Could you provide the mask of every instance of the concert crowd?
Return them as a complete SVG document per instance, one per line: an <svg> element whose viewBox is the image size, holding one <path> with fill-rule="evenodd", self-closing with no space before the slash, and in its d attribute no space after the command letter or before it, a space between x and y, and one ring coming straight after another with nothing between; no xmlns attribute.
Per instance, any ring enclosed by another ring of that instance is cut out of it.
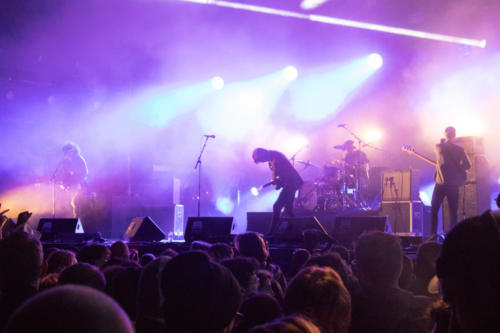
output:
<svg viewBox="0 0 500 333"><path fill-rule="evenodd" d="M116 241L112 245L88 244L78 248L43 247L38 238L22 229L5 232L0 242L0 332L180 332L187 333L216 332L305 332L352 333L383 332L500 332L500 213L488 211L482 215L461 221L448 234L443 244L431 241L421 243L414 257L404 256L399 237L375 231L362 234L351 251L331 243L305 242L306 246L295 249L286 269L281 269L270 256L266 242L260 234L252 232L237 235L233 244L193 242L189 250L177 252L170 248L160 253L140 253L122 241Z"/></svg>

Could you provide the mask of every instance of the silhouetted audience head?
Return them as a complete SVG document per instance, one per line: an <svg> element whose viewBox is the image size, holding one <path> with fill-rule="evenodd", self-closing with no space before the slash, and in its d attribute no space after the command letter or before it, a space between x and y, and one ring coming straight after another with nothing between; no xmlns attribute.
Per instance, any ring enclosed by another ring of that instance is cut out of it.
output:
<svg viewBox="0 0 500 333"><path fill-rule="evenodd" d="M43 266L43 250L39 240L25 233L19 232L12 234L6 238L0 240L0 292L8 292L19 287L31 286L37 288L42 274Z"/></svg>
<svg viewBox="0 0 500 333"><path fill-rule="evenodd" d="M351 298L340 277L334 270L328 267L318 267L314 266L305 268L296 275L292 280L289 285L285 295L285 312L288 314L300 314L309 318L324 332L330 332L343 333L347 332L350 323L351 315Z"/></svg>
<svg viewBox="0 0 500 333"><path fill-rule="evenodd" d="M172 258L178 255L178 252L171 248L168 248L161 252L160 256L164 256Z"/></svg>
<svg viewBox="0 0 500 333"><path fill-rule="evenodd" d="M165 256L160 256L159 258L145 266L141 273L139 278L137 298L137 318L161 318L163 321L163 313L162 311L163 299L160 288L161 277L164 269L167 263L172 258Z"/></svg>
<svg viewBox="0 0 500 333"><path fill-rule="evenodd" d="M99 244L90 244L86 245L79 250L77 254L77 258L78 262L88 263L100 268L102 268L110 258L111 254L110 250L106 246Z"/></svg>
<svg viewBox="0 0 500 333"><path fill-rule="evenodd" d="M40 279L46 267L43 260L43 251L40 242L35 238L26 233L20 232L15 232L0 241L0 332L3 331L9 317L24 301L36 293L39 288Z"/></svg>
<svg viewBox="0 0 500 333"><path fill-rule="evenodd" d="M341 257L346 263L350 264L351 260L350 253L347 248L341 245L335 244L334 244L329 248L330 252L334 252L338 253Z"/></svg>
<svg viewBox="0 0 500 333"><path fill-rule="evenodd" d="M275 298L265 293L256 293L249 297L242 303L239 312L243 315L237 327L231 333L239 333L248 332L249 329L255 326L273 321L282 314L281 306Z"/></svg>
<svg viewBox="0 0 500 333"><path fill-rule="evenodd" d="M266 245L264 238L256 232L247 232L242 234L237 235L235 239L235 245L240 255L242 256L255 258L259 263L263 263L267 261L269 257L269 252Z"/></svg>
<svg viewBox="0 0 500 333"><path fill-rule="evenodd" d="M156 260L156 256L154 254L150 253L144 253L140 258L140 262L139 260L140 265L144 267L145 266L151 262L154 262L152 261Z"/></svg>
<svg viewBox="0 0 500 333"><path fill-rule="evenodd" d="M352 284L354 279L354 277L351 272L345 261L341 258L339 254L335 252L332 252L327 254L318 256L313 256L306 262L305 266L309 267L311 266L326 267L330 267L338 273L342 280L345 285Z"/></svg>
<svg viewBox="0 0 500 333"><path fill-rule="evenodd" d="M57 273L51 273L46 275L40 280L39 291L42 291L59 285L59 274Z"/></svg>
<svg viewBox="0 0 500 333"><path fill-rule="evenodd" d="M403 264L401 273L399 279L399 287L406 290L410 290L410 289L413 284L415 280L415 278L413 266L413 262L408 256L404 255L403 258Z"/></svg>
<svg viewBox="0 0 500 333"><path fill-rule="evenodd" d="M53 273L59 273L65 268L75 264L77 262L75 254L72 251L56 249L50 253L47 259L47 265L48 263L47 272L48 274Z"/></svg>
<svg viewBox="0 0 500 333"><path fill-rule="evenodd" d="M56 287L40 293L29 300L15 312L10 321L6 330L7 333L38 332L64 333L68 332L79 333L95 332L122 333L130 333L135 332L127 316L117 303L104 294L94 289L82 286L67 285L69 286Z"/></svg>
<svg viewBox="0 0 500 333"><path fill-rule="evenodd" d="M121 265L109 265L102 269L102 272L105 278L106 284L106 288L105 290L108 295L111 295L111 291L113 280L116 275L122 271L126 269L127 268Z"/></svg>
<svg viewBox="0 0 500 333"><path fill-rule="evenodd" d="M223 243L215 243L209 248L208 253L213 260L217 262L219 262L225 259L230 259L234 257L234 252L232 247L227 244Z"/></svg>
<svg viewBox="0 0 500 333"><path fill-rule="evenodd" d="M82 285L94 288L101 291L104 291L106 286L106 281L102 272L96 267L90 264L86 263L78 263L74 265L66 268L60 273L59 278L59 285L71 284Z"/></svg>
<svg viewBox="0 0 500 333"><path fill-rule="evenodd" d="M136 315L138 283L139 278L141 270L135 267L128 267L123 270L119 272L113 277L110 290L110 295L119 303L129 316L129 317L133 322L136 318Z"/></svg>
<svg viewBox="0 0 500 333"><path fill-rule="evenodd" d="M441 250L441 244L434 242L424 242L418 246L414 268L415 277L415 281L411 289L412 292L419 295L430 295L427 289L430 281L436 273L436 261L438 257Z"/></svg>
<svg viewBox="0 0 500 333"><path fill-rule="evenodd" d="M284 317L270 323L257 326L249 331L251 333L321 333L320 329L315 325L311 322L303 317L296 315L292 315L290 316Z"/></svg>
<svg viewBox="0 0 500 333"><path fill-rule="evenodd" d="M129 250L128 245L124 242L120 240L113 243L110 247L110 254L111 258L119 258L123 260L128 261L129 259Z"/></svg>
<svg viewBox="0 0 500 333"><path fill-rule="evenodd" d="M300 248L298 248L293 251L291 261L291 266L289 272L289 276L292 277L299 271L301 270L305 263L309 260L311 256L310 252L306 249Z"/></svg>
<svg viewBox="0 0 500 333"><path fill-rule="evenodd" d="M211 261L205 253L195 251L182 253L170 260L165 266L162 277L161 288L164 298L166 332L184 332L189 333L200 332L218 332L231 326L241 301L241 294L239 284L228 269Z"/></svg>
<svg viewBox="0 0 500 333"><path fill-rule="evenodd" d="M258 290L258 282L256 272L259 266L258 262L254 258L244 257L235 257L237 258L223 260L221 264L230 270L233 275L237 280L242 290L243 295L248 295Z"/></svg>
<svg viewBox="0 0 500 333"><path fill-rule="evenodd" d="M326 243L330 241L330 238L318 229L307 229L302 232L302 234L304 242L304 247L312 253L322 244Z"/></svg>
<svg viewBox="0 0 500 333"><path fill-rule="evenodd" d="M467 219L457 224L448 234L443 244L442 250L436 264L436 271L441 283L443 298L451 307L453 322L459 327L462 332L500 332L500 326L500 211L488 212L481 216Z"/></svg>
<svg viewBox="0 0 500 333"><path fill-rule="evenodd" d="M403 256L401 246L400 239L395 236L378 231L363 233L359 238L355 246L356 274L361 284L366 286L397 287L402 268L402 258Z"/></svg>
<svg viewBox="0 0 500 333"><path fill-rule="evenodd" d="M191 242L190 249L192 251L199 251L208 252L211 246L211 244L204 241L198 240Z"/></svg>

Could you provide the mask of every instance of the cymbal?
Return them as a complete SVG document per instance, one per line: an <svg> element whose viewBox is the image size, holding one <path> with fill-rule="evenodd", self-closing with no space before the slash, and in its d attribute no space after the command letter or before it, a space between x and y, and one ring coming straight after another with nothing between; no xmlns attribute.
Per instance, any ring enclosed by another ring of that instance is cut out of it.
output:
<svg viewBox="0 0 500 333"><path fill-rule="evenodd" d="M309 161L305 161L297 160L296 162L305 166L306 168L310 166L318 168L320 167L314 164Z"/></svg>
<svg viewBox="0 0 500 333"><path fill-rule="evenodd" d="M337 145L333 146L334 149L345 150L346 150L346 146L343 144L341 145Z"/></svg>

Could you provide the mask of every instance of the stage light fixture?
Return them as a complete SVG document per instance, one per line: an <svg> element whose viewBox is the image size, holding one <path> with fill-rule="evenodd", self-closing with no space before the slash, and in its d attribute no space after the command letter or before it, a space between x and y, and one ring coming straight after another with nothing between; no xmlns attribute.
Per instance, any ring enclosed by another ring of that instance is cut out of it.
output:
<svg viewBox="0 0 500 333"><path fill-rule="evenodd" d="M220 76L216 76L212 78L211 83L212 87L216 90L221 90L224 86L224 81Z"/></svg>
<svg viewBox="0 0 500 333"><path fill-rule="evenodd" d="M287 80L291 81L296 79L298 75L298 71L297 71L296 67L292 66L286 66L283 71L283 75Z"/></svg>
<svg viewBox="0 0 500 333"><path fill-rule="evenodd" d="M302 0L301 4L300 5L301 9L308 10L312 10L319 7L320 6L327 2L329 0Z"/></svg>
<svg viewBox="0 0 500 333"><path fill-rule="evenodd" d="M378 129L371 129L366 132L366 136L365 138L368 143L379 141L382 137L382 131L381 131Z"/></svg>
<svg viewBox="0 0 500 333"><path fill-rule="evenodd" d="M368 56L368 62L370 67L375 70L379 69L383 64L383 60L382 56L376 53L373 53Z"/></svg>
<svg viewBox="0 0 500 333"><path fill-rule="evenodd" d="M253 196L257 196L259 195L259 191L256 187L252 187L250 191Z"/></svg>

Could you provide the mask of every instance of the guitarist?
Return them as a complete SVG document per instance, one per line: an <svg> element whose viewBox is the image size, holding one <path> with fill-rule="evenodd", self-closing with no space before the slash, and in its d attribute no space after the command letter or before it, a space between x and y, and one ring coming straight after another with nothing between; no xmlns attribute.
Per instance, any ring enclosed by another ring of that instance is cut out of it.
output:
<svg viewBox="0 0 500 333"><path fill-rule="evenodd" d="M83 157L80 152L80 148L74 143L71 142L64 145L62 149L65 157L60 161L54 174L53 179L60 183L60 187L64 189L69 195L70 203L73 217L78 217L79 213L78 200L79 196L83 194L86 189L87 183L87 177L88 171L85 159ZM65 210L70 210L64 207L64 214L70 214Z"/></svg>
<svg viewBox="0 0 500 333"><path fill-rule="evenodd" d="M443 201L444 197L447 197L450 214L450 225L453 226L457 223L458 199L459 187L465 183L466 177L466 170L471 168L470 162L463 148L453 142L456 136L456 131L454 127L447 127L444 134L446 139L442 139L441 143L436 145L435 149L437 158L436 169L434 176L436 184L433 192L431 204L430 233L428 240L437 240L437 235L438 213Z"/></svg>
<svg viewBox="0 0 500 333"><path fill-rule="evenodd" d="M252 156L255 163L267 162L272 173L272 180L271 184L276 186L276 189L281 191L276 201L273 206L273 211L271 225L269 235L271 235L276 231L282 210L284 207L284 214L294 217L293 208L293 204L296 192L303 185L303 180L283 153L277 151L262 149L264 148L256 148L253 152Z"/></svg>

